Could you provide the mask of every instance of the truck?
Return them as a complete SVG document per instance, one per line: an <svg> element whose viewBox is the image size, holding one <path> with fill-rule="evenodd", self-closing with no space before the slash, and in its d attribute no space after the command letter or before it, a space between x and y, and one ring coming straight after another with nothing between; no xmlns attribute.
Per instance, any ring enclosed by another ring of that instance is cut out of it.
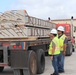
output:
<svg viewBox="0 0 76 75"><path fill-rule="evenodd" d="M48 50L49 44L51 40L50 39L47 34L49 33L52 28L56 28L56 24L54 23L52 23L48 21L36 18L28 15L27 11L25 10L13 10L9 11L5 11L5 12L0 14L0 72L2 72L5 66L10 66L12 69L13 67L14 75L34 75L43 73L45 69L45 52L49 51Z"/></svg>
<svg viewBox="0 0 76 75"><path fill-rule="evenodd" d="M71 27L74 27L70 24L66 23L58 23L57 25L56 23L56 28L60 27L58 26L63 26L65 30L64 34L67 36L68 43L67 46L66 51L66 55L70 56L74 50L74 45L71 40L72 40L73 36L73 28Z"/></svg>

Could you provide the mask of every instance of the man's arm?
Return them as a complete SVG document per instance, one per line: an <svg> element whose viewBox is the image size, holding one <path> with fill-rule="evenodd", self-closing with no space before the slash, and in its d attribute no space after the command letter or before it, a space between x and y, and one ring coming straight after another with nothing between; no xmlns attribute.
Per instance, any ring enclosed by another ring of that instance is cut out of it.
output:
<svg viewBox="0 0 76 75"><path fill-rule="evenodd" d="M53 58L53 56L55 52L55 48L56 46L54 42L52 42L52 52L51 61Z"/></svg>
<svg viewBox="0 0 76 75"><path fill-rule="evenodd" d="M63 51L64 49L63 54L65 55L68 42L67 38L65 38L64 42Z"/></svg>
<svg viewBox="0 0 76 75"><path fill-rule="evenodd" d="M55 51L56 44L55 46L55 44L52 40L52 55L54 55Z"/></svg>

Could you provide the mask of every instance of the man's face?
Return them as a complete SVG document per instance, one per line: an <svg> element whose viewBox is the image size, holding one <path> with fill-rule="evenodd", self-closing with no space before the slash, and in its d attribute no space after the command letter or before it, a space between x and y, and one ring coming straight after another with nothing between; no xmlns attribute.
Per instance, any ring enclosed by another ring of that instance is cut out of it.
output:
<svg viewBox="0 0 76 75"><path fill-rule="evenodd" d="M62 33L63 32L58 30L58 35L61 35Z"/></svg>
<svg viewBox="0 0 76 75"><path fill-rule="evenodd" d="M54 35L52 34L50 34L50 38L53 39L54 37Z"/></svg>

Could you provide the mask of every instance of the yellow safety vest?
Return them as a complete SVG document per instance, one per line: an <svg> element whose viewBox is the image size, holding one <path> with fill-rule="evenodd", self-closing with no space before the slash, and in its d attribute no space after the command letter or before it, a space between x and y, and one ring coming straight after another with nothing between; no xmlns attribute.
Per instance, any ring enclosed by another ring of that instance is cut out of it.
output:
<svg viewBox="0 0 76 75"><path fill-rule="evenodd" d="M59 41L58 37L56 37L50 42L48 53L50 56L52 53L52 41L54 42L56 46L55 50L54 55L60 54L60 50Z"/></svg>
<svg viewBox="0 0 76 75"><path fill-rule="evenodd" d="M60 49L60 51L63 51L64 41L66 37L66 35L62 35L59 39Z"/></svg>

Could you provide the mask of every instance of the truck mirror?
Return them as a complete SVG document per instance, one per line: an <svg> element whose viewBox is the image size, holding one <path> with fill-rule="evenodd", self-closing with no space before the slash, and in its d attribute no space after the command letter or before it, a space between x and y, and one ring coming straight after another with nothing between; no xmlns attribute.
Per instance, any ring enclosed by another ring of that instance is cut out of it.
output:
<svg viewBox="0 0 76 75"><path fill-rule="evenodd" d="M73 19L73 16L70 18Z"/></svg>

